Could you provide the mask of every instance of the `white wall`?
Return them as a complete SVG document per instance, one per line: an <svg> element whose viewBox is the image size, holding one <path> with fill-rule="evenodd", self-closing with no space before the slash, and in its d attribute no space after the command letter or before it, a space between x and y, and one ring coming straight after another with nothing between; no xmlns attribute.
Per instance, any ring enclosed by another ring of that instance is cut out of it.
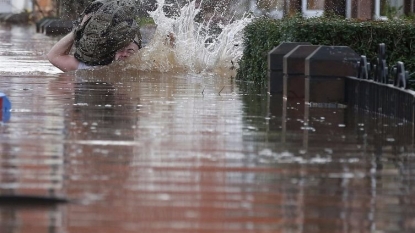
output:
<svg viewBox="0 0 415 233"><path fill-rule="evenodd" d="M12 10L11 4L11 0L0 0L0 13L2 13L11 12Z"/></svg>
<svg viewBox="0 0 415 233"><path fill-rule="evenodd" d="M0 13L19 13L26 10L28 11L32 11L32 1L30 0L0 0Z"/></svg>

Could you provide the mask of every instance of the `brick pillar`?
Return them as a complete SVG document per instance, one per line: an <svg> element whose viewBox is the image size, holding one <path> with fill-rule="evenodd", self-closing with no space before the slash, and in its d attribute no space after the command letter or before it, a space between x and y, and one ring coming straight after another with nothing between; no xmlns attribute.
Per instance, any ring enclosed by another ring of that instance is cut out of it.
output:
<svg viewBox="0 0 415 233"><path fill-rule="evenodd" d="M346 0L326 0L325 3L325 12L330 12L341 16L346 17Z"/></svg>
<svg viewBox="0 0 415 233"><path fill-rule="evenodd" d="M54 2L51 1L53 0L33 0L33 4L35 8L36 9L44 14L44 16L49 15L50 12L54 10L55 6L54 7Z"/></svg>
<svg viewBox="0 0 415 233"><path fill-rule="evenodd" d="M363 0L353 0L352 3L352 18L364 19L365 20L371 19L373 18L374 10L374 4L373 0L361 1Z"/></svg>
<svg viewBox="0 0 415 233"><path fill-rule="evenodd" d="M405 15L408 15L415 12L415 1L413 0L404 0L404 11Z"/></svg>
<svg viewBox="0 0 415 233"><path fill-rule="evenodd" d="M286 12L287 16L292 16L298 13L301 13L301 0L293 0L289 1L286 1L287 6L287 10Z"/></svg>

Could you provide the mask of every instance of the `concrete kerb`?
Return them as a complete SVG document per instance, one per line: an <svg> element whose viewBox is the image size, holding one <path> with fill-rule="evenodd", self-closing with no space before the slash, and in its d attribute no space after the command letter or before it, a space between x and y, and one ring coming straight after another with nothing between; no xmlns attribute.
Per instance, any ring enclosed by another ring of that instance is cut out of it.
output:
<svg viewBox="0 0 415 233"><path fill-rule="evenodd" d="M0 14L0 22L6 22L6 19L10 17L12 14L10 13L4 13Z"/></svg>
<svg viewBox="0 0 415 233"><path fill-rule="evenodd" d="M45 27L53 21L57 19L48 19L46 20L42 23L40 25L40 33L44 33L45 31Z"/></svg>
<svg viewBox="0 0 415 233"><path fill-rule="evenodd" d="M60 35L69 33L72 29L73 28L73 24L71 20L63 20L58 18L52 17L46 17L36 22L36 29L37 33L42 33L46 35Z"/></svg>
<svg viewBox="0 0 415 233"><path fill-rule="evenodd" d="M41 33L41 26L44 22L45 24L45 21L53 19L58 19L54 17L45 17L41 19L35 23L36 27L36 31L37 33Z"/></svg>
<svg viewBox="0 0 415 233"><path fill-rule="evenodd" d="M72 21L68 20L52 20L50 23L44 26L44 33L47 35L60 35L69 33L72 29L73 26Z"/></svg>
<svg viewBox="0 0 415 233"><path fill-rule="evenodd" d="M9 23L15 23L19 24L24 23L28 23L29 21L29 13L24 12L22 13L16 13L18 14L10 13L5 13L0 15L0 22Z"/></svg>

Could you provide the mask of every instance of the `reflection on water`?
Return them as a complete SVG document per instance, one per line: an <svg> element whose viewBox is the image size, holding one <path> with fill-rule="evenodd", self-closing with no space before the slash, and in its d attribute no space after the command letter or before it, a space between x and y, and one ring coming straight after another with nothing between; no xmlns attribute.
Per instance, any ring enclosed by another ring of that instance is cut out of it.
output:
<svg viewBox="0 0 415 233"><path fill-rule="evenodd" d="M24 47L26 42L13 38L33 36L32 32L18 27L8 28L0 25L0 35L9 35L9 39L0 36L0 41L13 44L9 51L0 46L1 58L11 60L16 70L23 70L17 74L0 63L0 90L8 95L13 105L10 121L0 125L0 194L18 194L67 197L79 201L73 204L28 208L24 206L0 206L0 232L10 233L21 232L215 232L303 232L311 233L356 232L413 232L415 228L413 177L413 124L346 109L308 107L298 101L283 102L281 97L253 90L252 85L240 85L231 80L210 75L127 71L100 71L54 74L40 54L28 52L20 56L17 51ZM57 39L36 35L41 39L28 39L34 44L27 51L46 51ZM33 69L31 60L46 66Z"/></svg>
<svg viewBox="0 0 415 233"><path fill-rule="evenodd" d="M41 58L53 45L54 41L52 40L46 40L44 35L35 33L36 28L31 25L16 27L8 25L1 25L0 36L0 74L8 74L15 75L24 74L30 72L44 75L51 74L55 74L59 72L59 70L49 64L47 60Z"/></svg>

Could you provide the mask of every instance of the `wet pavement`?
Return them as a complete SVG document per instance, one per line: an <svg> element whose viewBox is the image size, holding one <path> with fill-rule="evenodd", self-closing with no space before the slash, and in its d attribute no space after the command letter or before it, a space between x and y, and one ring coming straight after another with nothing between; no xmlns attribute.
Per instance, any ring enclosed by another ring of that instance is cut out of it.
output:
<svg viewBox="0 0 415 233"><path fill-rule="evenodd" d="M299 100L289 100L284 110L282 96L271 96L246 84L208 74L169 73L130 71L59 73L41 56L59 39L35 33L34 27L0 25L0 92L4 92L12 103L10 121L0 123L0 194L68 198L70 203L35 200L0 202L0 233L32 232L63 232L67 233L90 232L210 232L282 232L326 233L345 232L415 232L414 172L413 125L405 122L347 108L308 108Z"/></svg>

